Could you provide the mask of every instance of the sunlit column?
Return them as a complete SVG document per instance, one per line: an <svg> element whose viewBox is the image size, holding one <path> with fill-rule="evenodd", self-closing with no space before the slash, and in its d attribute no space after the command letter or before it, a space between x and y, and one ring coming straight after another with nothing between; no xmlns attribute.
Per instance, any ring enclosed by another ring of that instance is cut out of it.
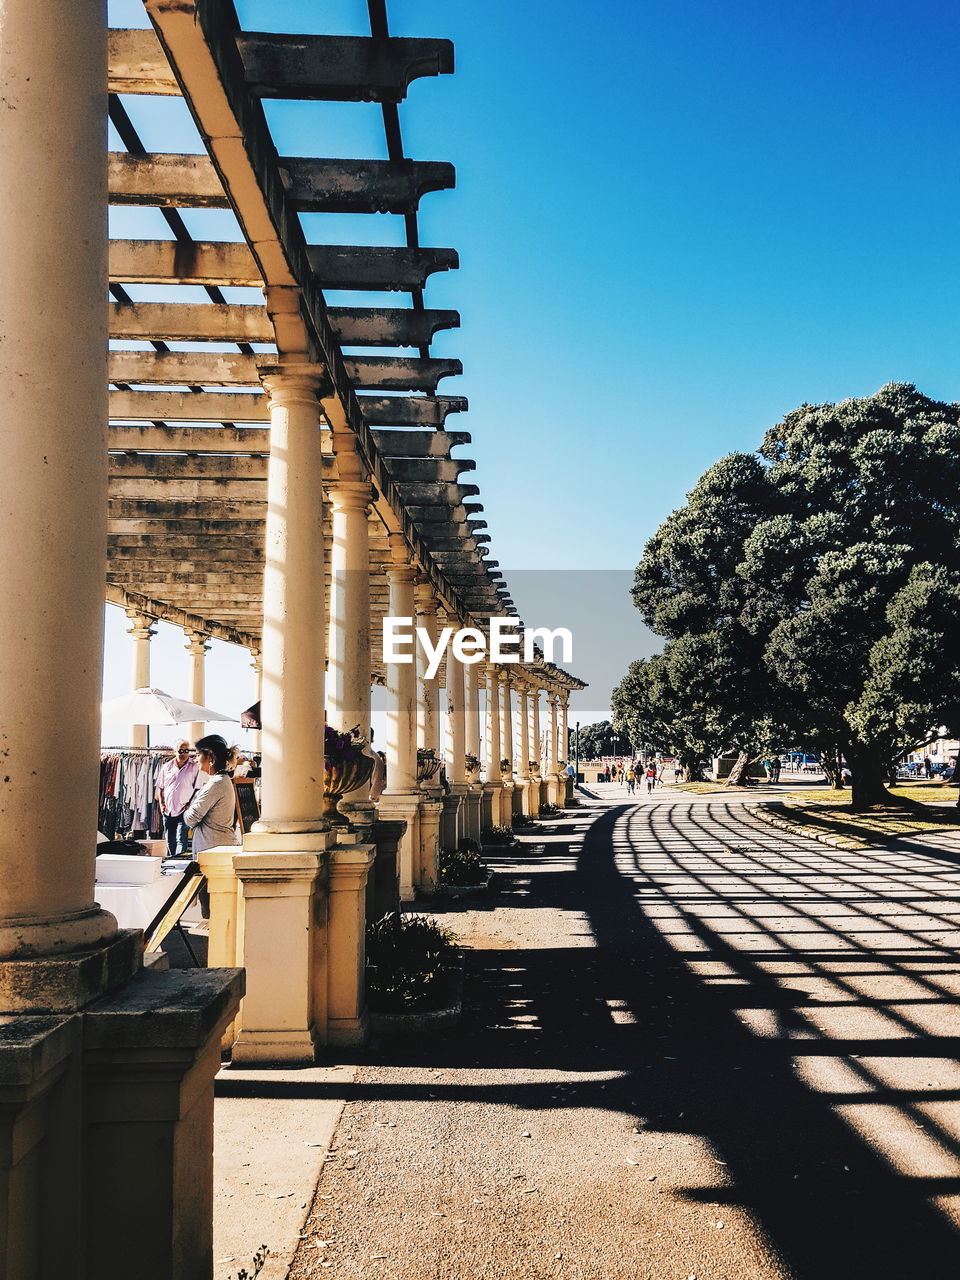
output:
<svg viewBox="0 0 960 1280"><path fill-rule="evenodd" d="M408 661L395 661L386 663L387 715L387 782L384 795L407 794L417 790L416 744L417 740L417 692L416 667L411 649ZM392 561L386 572L389 585L389 613L391 617L412 619L414 614L414 588L416 569L410 561L408 548L400 535L390 535Z"/></svg>
<svg viewBox="0 0 960 1280"><path fill-rule="evenodd" d="M268 398L271 444L268 472L262 651L263 683L261 702L262 744L262 817L255 830L283 832L312 831L322 829L324 668L326 643L321 436L316 378L290 373L267 378L264 383Z"/></svg>
<svg viewBox="0 0 960 1280"><path fill-rule="evenodd" d="M263 684L262 677L263 673L262 654L261 650L255 648L250 650L252 660L251 665L255 671L256 683L256 704L260 704L260 715L262 724L262 688ZM262 735L260 730L253 730L253 750L257 752L261 751L262 745Z"/></svg>
<svg viewBox="0 0 960 1280"><path fill-rule="evenodd" d="M330 624L326 689L328 721L338 731L345 732L358 725L362 734L368 738L370 729L371 649L370 630L370 592L368 514L371 498L370 484L355 481L339 481L328 486L332 517Z"/></svg>
<svg viewBox="0 0 960 1280"><path fill-rule="evenodd" d="M0 958L67 951L102 941L115 933L115 920L93 903L106 557L107 467L107 288L105 94L106 36L102 3L83 0L67 7L48 0L7 0L0 8L3 125L0 131L0 260L4 265L0 297L0 446L5 480L0 515L4 554L0 559L0 740L4 760L0 822Z"/></svg>
<svg viewBox="0 0 960 1280"><path fill-rule="evenodd" d="M133 691L150 687L150 642L155 634L154 624L156 619L135 609L126 609L126 614L131 623L128 633L132 638L131 687ZM142 748L148 745L148 726L140 724L132 724L129 733L129 744L134 747Z"/></svg>
<svg viewBox="0 0 960 1280"><path fill-rule="evenodd" d="M465 757L467 748L464 666L453 654L448 648L446 662L446 767L448 783L462 786L467 780ZM455 618L452 625L457 625Z"/></svg>
<svg viewBox="0 0 960 1280"><path fill-rule="evenodd" d="M438 760L440 756L440 689L439 674L428 680L426 675L428 658L423 646L417 645L418 710L417 737L417 746L433 750ZM436 643L437 631L437 604L434 589L428 581L420 581L415 588L416 626L426 631L432 643Z"/></svg>
<svg viewBox="0 0 960 1280"><path fill-rule="evenodd" d="M188 642L185 647L192 660L191 683L191 700L197 705L205 705L205 657L210 648L207 635L197 631L185 631ZM190 737L194 743L202 736L205 728L205 722L192 722L190 726Z"/></svg>

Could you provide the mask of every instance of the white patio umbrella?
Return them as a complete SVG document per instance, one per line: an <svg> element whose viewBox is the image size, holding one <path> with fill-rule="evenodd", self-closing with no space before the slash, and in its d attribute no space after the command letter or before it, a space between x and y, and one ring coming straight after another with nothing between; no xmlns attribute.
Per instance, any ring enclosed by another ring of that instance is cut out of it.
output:
<svg viewBox="0 0 960 1280"><path fill-rule="evenodd" d="M130 693L104 701L101 708L103 717L111 720L124 721L132 725L171 725L195 722L226 722L239 723L238 718L176 697L158 689L140 688Z"/></svg>

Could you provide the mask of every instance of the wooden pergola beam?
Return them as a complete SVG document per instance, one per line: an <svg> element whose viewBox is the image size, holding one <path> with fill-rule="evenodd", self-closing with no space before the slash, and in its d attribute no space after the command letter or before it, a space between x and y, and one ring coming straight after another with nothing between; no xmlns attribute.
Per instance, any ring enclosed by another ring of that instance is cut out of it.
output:
<svg viewBox="0 0 960 1280"><path fill-rule="evenodd" d="M260 97L317 100L399 102L404 98L410 83L416 78L453 72L453 46L448 40L427 38L392 38L385 41L367 37L243 32L237 40L249 89ZM154 95L179 95L180 88L154 31L116 28L109 31L109 92Z"/></svg>
<svg viewBox="0 0 960 1280"><path fill-rule="evenodd" d="M290 207L298 212L373 213L409 214L416 211L423 194L452 188L455 184L455 168L447 162L416 161L348 160L307 157L283 157L279 162ZM108 165L108 191L111 204L157 206L171 208L229 208L231 204L217 171L208 156L159 153L140 155L123 152L111 152Z"/></svg>
<svg viewBox="0 0 960 1280"><path fill-rule="evenodd" d="M143 240L113 239L109 246L109 272L112 283L175 284L262 286L263 278L253 253L245 243L207 241ZM458 255L453 249L332 246L306 245L305 254L310 270L320 289L399 291L423 288L431 273L459 267Z"/></svg>

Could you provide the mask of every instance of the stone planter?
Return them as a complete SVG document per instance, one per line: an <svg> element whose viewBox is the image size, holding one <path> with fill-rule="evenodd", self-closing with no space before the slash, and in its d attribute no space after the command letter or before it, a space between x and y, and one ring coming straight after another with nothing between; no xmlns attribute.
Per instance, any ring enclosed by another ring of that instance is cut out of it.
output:
<svg viewBox="0 0 960 1280"><path fill-rule="evenodd" d="M486 892L489 888L493 873L488 867L483 880L474 884L458 885L439 883L436 892L438 896L450 899L459 899L477 895Z"/></svg>
<svg viewBox="0 0 960 1280"><path fill-rule="evenodd" d="M417 778L418 782L425 782L430 781L438 774L443 762L442 760L429 758L421 759L418 758L417 769Z"/></svg>
<svg viewBox="0 0 960 1280"><path fill-rule="evenodd" d="M357 789L370 779L374 762L369 756L359 756L352 759L325 759L324 786L324 804L323 817L330 827L349 827L349 820L339 812L338 803L343 796Z"/></svg>
<svg viewBox="0 0 960 1280"><path fill-rule="evenodd" d="M374 1035L389 1037L419 1036L437 1033L454 1026L459 1022L462 1012L464 972L464 958L462 952L458 952L456 961L449 971L449 983L445 1003L438 1008L427 1010L415 1010L408 1012L378 1012L370 1010L368 1014L370 1032Z"/></svg>

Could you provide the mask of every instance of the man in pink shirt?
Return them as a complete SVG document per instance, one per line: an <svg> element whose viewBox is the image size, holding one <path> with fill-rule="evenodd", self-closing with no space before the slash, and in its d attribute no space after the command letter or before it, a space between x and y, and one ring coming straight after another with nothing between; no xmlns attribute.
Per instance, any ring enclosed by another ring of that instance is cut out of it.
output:
<svg viewBox="0 0 960 1280"><path fill-rule="evenodd" d="M199 770L198 762L190 757L190 742L184 739L177 743L175 757L164 764L158 775L156 795L163 817L167 840L169 856L186 856L187 830L183 815L196 789Z"/></svg>

